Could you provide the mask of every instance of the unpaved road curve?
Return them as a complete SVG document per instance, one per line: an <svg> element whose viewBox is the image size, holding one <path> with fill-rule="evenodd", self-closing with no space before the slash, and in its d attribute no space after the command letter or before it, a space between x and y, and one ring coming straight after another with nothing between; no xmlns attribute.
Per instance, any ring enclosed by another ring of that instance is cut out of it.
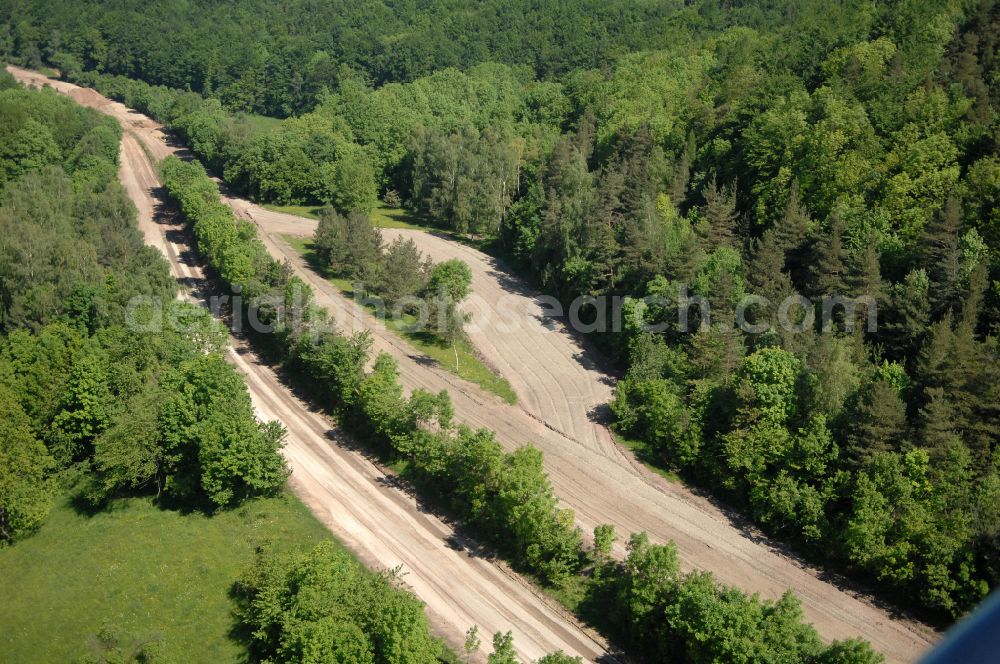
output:
<svg viewBox="0 0 1000 664"><path fill-rule="evenodd" d="M383 236L388 243L400 238L413 241L434 263L459 258L470 267L472 274L472 293L462 305L472 318L467 325L470 342L514 388L521 406L533 416L543 420L547 425L588 448L612 457L619 454L609 430L599 422L596 413L613 398L613 378L601 370L595 353L587 349L552 315L551 306L561 306L553 299L544 300L503 267L496 259L473 248L431 233L405 229L383 229Z"/></svg>
<svg viewBox="0 0 1000 664"><path fill-rule="evenodd" d="M245 345L233 338L228 357L245 376L258 417L282 421L289 433L284 453L292 469L291 485L316 516L368 565L376 569L402 567L402 581L425 603L432 626L459 652L463 647L465 630L476 624L487 647L493 632L513 630L516 651L527 661L558 650L595 662L606 654L604 643L504 565L492 562L468 550L459 551L448 545L453 529L418 506L414 498L396 486L392 478L364 457L337 444L342 434L325 418L294 397L268 366L263 365ZM155 214L160 202L154 194L160 185L155 169L130 129L122 140L120 180L139 210L139 226L148 244L156 247L168 258L174 278L197 293L204 285L201 271L184 239L183 229L166 223ZM93 100L87 95L73 94L75 99ZM111 104L90 104L107 111Z"/></svg>
<svg viewBox="0 0 1000 664"><path fill-rule="evenodd" d="M298 218L271 212L244 200L230 197L228 201L241 216L255 221L262 230L261 237L273 257L290 261L295 273L313 287L318 304L329 308L343 329L372 329L376 349L390 353L399 363L401 380L408 390L421 387L434 391L449 389L457 417L471 425L492 428L508 449L531 441L545 453L545 466L562 504L575 510L578 523L588 531L598 524L613 523L621 535L646 530L655 541L674 540L684 569L710 570L723 582L774 600L791 587L802 601L804 613L826 640L864 637L891 662L913 662L938 638L937 634L922 624L892 615L866 598L820 578L822 574L775 545L754 530L683 487L665 481L637 465L632 457L602 443L599 437L577 440L571 432L552 425L530 412L530 406L508 406L480 388L426 362L400 339L372 321L371 317L352 302L347 301L336 288L312 272L297 253L281 237L290 224L308 223ZM160 127L147 118L108 101L84 101L96 94L62 82L55 87L87 103L102 104L102 110L119 118L159 158L173 151ZM481 277L488 276L508 285L518 283L515 277L487 267L473 271ZM47 81L34 73L12 70L21 80ZM520 290L523 297L530 297L530 291ZM620 542L615 553L623 553ZM493 362L502 371L503 363Z"/></svg>
<svg viewBox="0 0 1000 664"><path fill-rule="evenodd" d="M472 292L462 307L473 316L466 328L471 342L485 360L511 384L523 409L546 425L589 449L614 457L620 456L609 430L597 421L595 413L612 399L613 378L602 371L593 353L552 316L552 305L559 306L554 300L545 300L506 270L496 259L465 245L428 232L404 229L382 229L382 235L387 245L397 238L412 239L423 253L436 262L457 258L466 262L472 270ZM269 234L311 236L317 225L315 221L262 208L241 206L244 212Z"/></svg>

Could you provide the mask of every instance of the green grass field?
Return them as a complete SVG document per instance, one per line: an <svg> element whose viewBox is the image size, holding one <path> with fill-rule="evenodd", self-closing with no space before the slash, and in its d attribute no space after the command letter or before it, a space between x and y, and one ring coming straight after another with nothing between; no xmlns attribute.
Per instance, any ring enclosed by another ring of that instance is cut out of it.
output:
<svg viewBox="0 0 1000 664"><path fill-rule="evenodd" d="M332 536L296 497L288 494L273 498L256 499L239 508L213 516L160 509L147 498L125 499L92 516L81 514L64 497L36 535L0 551L0 575L3 598L0 602L0 660L8 662L72 662L89 650L99 629L108 624L139 640L158 639L166 661L211 664L245 659L245 647L228 636L235 623L229 591L238 575L252 563L255 547L266 544L280 551L304 550Z"/></svg>
<svg viewBox="0 0 1000 664"><path fill-rule="evenodd" d="M244 113L237 116L241 119L246 121L255 132L262 133L269 133L277 129L284 119L249 113Z"/></svg>
<svg viewBox="0 0 1000 664"><path fill-rule="evenodd" d="M373 225L382 228L395 228L445 232L426 217L405 209L388 207L380 202L370 215Z"/></svg>
<svg viewBox="0 0 1000 664"><path fill-rule="evenodd" d="M380 202L370 215L373 225L380 228L397 228L401 229L446 232L436 226L428 219L421 215L405 209L389 207ZM305 206L297 205L277 205L264 203L263 207L270 210L317 220L322 209L322 206L309 205Z"/></svg>
<svg viewBox="0 0 1000 664"><path fill-rule="evenodd" d="M267 203L261 203L262 207L277 212L318 220L322 208L321 206L281 205Z"/></svg>
<svg viewBox="0 0 1000 664"><path fill-rule="evenodd" d="M638 460L648 469L671 482L684 484L683 478L675 472L662 467L664 461L660 460L646 442L628 437L612 429L612 433L617 443L633 452Z"/></svg>
<svg viewBox="0 0 1000 664"><path fill-rule="evenodd" d="M508 403L514 405L518 398L507 380L493 372L477 355L469 343L463 339L457 345L458 363L456 367L455 350L449 345L444 345L427 333L413 329L416 318L406 313L400 320L386 320L386 326L405 339L417 350L431 358L443 367L495 394ZM339 278L331 274L315 260L311 239L297 236L285 235L284 239L311 264L314 269L338 288L349 298L354 296L353 284L349 279Z"/></svg>

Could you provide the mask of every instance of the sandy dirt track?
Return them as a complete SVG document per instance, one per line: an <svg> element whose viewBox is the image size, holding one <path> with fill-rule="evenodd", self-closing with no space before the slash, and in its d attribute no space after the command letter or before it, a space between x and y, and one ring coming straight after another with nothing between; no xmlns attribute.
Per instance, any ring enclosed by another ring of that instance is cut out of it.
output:
<svg viewBox="0 0 1000 664"><path fill-rule="evenodd" d="M594 354L586 349L577 338L551 316L551 307L521 281L513 276L495 259L468 246L431 233L405 229L382 229L386 246L398 238L413 240L424 254L436 262L457 258L467 263L472 271L472 294L463 303L463 308L473 316L466 327L471 342L479 354L511 384L523 409L546 425L594 451L616 456L615 444L607 428L596 422L597 414L613 397L613 379L602 371ZM231 203L272 236L290 235L311 236L317 225L315 221L254 206L248 206L235 199Z"/></svg>
<svg viewBox="0 0 1000 664"><path fill-rule="evenodd" d="M478 624L483 642L488 645L493 632L513 630L517 652L528 661L559 650L596 662L607 652L600 638L583 628L517 574L479 555L470 541L461 551L448 544L454 529L423 509L374 463L340 445L342 434L325 418L294 397L268 366L261 364L250 349L233 338L228 357L246 377L256 411L261 419L279 419L290 432L284 453L292 469L291 485L318 518L367 564L376 569L402 567L402 582L427 604L427 612L436 631L460 651L466 628ZM119 178L139 210L140 228L148 244L157 247L169 260L174 277L197 294L203 286L202 273L180 227L165 223L156 216L158 175L131 130L123 138ZM122 112L112 104L100 104L101 110Z"/></svg>
<svg viewBox="0 0 1000 664"><path fill-rule="evenodd" d="M517 395L520 406L550 427L592 450L617 457L614 440L607 428L599 423L597 414L613 397L613 378L601 371L596 354L590 351L559 322L550 315L550 307L522 282L514 277L495 259L470 247L434 234L406 229L384 229L383 236L388 243L398 238L413 240L424 254L436 262L458 258L463 260L472 270L472 293L462 306L471 316L467 328L471 344L511 384Z"/></svg>
<svg viewBox="0 0 1000 664"><path fill-rule="evenodd" d="M546 469L563 504L575 510L579 524L588 531L600 523L614 523L620 535L645 529L656 541L675 540L684 568L710 570L723 582L774 599L790 587L802 600L804 612L826 640L862 636L894 662L915 661L938 636L923 625L894 616L857 593L845 591L741 522L687 489L665 481L642 468L608 441L596 423L579 421L571 414L593 407L589 400L608 392L607 380L597 369L575 357L574 340L544 345L529 338L514 342L490 341L486 333L472 341L483 350L490 342L501 357L486 357L514 384L522 403L511 407L475 386L423 361L411 347L381 327L331 285L314 274L280 235L302 231L306 220L271 212L242 199L228 198L237 213L258 223L263 241L274 257L289 260L295 272L315 289L318 303L331 309L343 329L373 329L376 349L388 352L399 361L401 378L406 388L449 389L458 418L470 424L492 428L508 448L531 442L545 452ZM516 277L504 272L492 259L461 245L430 236L420 238L420 247L437 259L459 256L473 267L476 288L480 293L504 291L531 301L534 296ZM69 84L54 83L59 90L119 118L158 159L174 150L153 121ZM587 369L567 381L597 381L600 385L574 385L536 400L531 391L541 365L564 368L570 360ZM12 70L21 80L47 80L29 72ZM523 315L530 315L532 304L523 303ZM583 395L578 403L569 399Z"/></svg>

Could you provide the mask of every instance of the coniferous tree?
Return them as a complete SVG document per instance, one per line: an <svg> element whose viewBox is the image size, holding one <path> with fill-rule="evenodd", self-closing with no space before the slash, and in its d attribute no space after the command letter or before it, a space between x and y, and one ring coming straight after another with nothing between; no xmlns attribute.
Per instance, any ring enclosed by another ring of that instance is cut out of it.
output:
<svg viewBox="0 0 1000 664"><path fill-rule="evenodd" d="M696 154L696 145L694 131L689 131L688 134L685 148L675 165L670 187L669 192L670 197L677 205L681 205L687 195L690 182L691 167Z"/></svg>
<svg viewBox="0 0 1000 664"><path fill-rule="evenodd" d="M929 281L925 270L921 269L909 272L902 283L893 286L889 296L890 308L885 317L885 323L880 323L879 337L883 339L894 358L909 361L916 350L922 347L931 322L931 307L929 291Z"/></svg>
<svg viewBox="0 0 1000 664"><path fill-rule="evenodd" d="M690 361L695 377L709 379L723 383L728 382L739 367L746 351L742 332L737 328L731 326L727 329L717 325L690 335Z"/></svg>
<svg viewBox="0 0 1000 664"><path fill-rule="evenodd" d="M650 131L648 124L643 124L624 144L620 152L620 167L626 186L620 195L624 214L631 217L647 212L655 202L657 194L661 191L669 169L666 158L661 147L657 145Z"/></svg>
<svg viewBox="0 0 1000 664"><path fill-rule="evenodd" d="M944 391L938 387L926 389L925 396L926 403L919 411L920 439L921 445L927 448L932 460L945 448L959 439L954 420L954 408Z"/></svg>
<svg viewBox="0 0 1000 664"><path fill-rule="evenodd" d="M966 441L975 456L980 468L985 469L991 457L997 454L996 450L1000 448L1000 363L997 359L1000 355L1000 341L994 336L979 345L978 360L974 365L976 370L971 374L967 384L971 395L970 404L971 419L968 428Z"/></svg>
<svg viewBox="0 0 1000 664"><path fill-rule="evenodd" d="M1000 440L1000 368L997 361L995 337L979 342L976 333L976 323L985 285L985 270L978 268L970 275L968 292L962 304L961 314L953 335L953 351L950 359L951 397L955 403L958 426L963 439L980 465L988 463L991 452Z"/></svg>
<svg viewBox="0 0 1000 664"><path fill-rule="evenodd" d="M735 247L735 238L738 215L736 205L735 187L730 186L719 189L714 173L704 192L705 204L701 211L701 233L706 250L711 251L721 247Z"/></svg>
<svg viewBox="0 0 1000 664"><path fill-rule="evenodd" d="M793 292L793 287L788 273L784 271L785 254L778 241L774 230L770 229L752 243L750 260L747 269L748 290L752 294L761 296L767 299L769 303L755 306L751 311L753 322L772 321L782 300Z"/></svg>
<svg viewBox="0 0 1000 664"><path fill-rule="evenodd" d="M976 340L967 326L960 325L953 330L953 318L950 311L932 327L931 333L918 358L918 378L924 389L924 402L937 393L947 395L952 408L952 420L957 431L979 460L984 461L1000 436L995 398L999 393L995 381L1000 374L996 368L996 363Z"/></svg>
<svg viewBox="0 0 1000 664"><path fill-rule="evenodd" d="M922 248L921 261L933 286L930 292L933 311L939 313L951 307L958 292L961 270L961 259L960 236L962 221L962 208L958 197L954 195L949 196L943 208L935 214L925 228L920 244Z"/></svg>
<svg viewBox="0 0 1000 664"><path fill-rule="evenodd" d="M813 262L810 268L811 292L817 297L845 295L847 291L847 281L848 273L846 263L846 254L843 244L843 238L844 224L839 214L833 213L830 218L827 230L816 238L812 251Z"/></svg>
<svg viewBox="0 0 1000 664"><path fill-rule="evenodd" d="M900 451L904 443L907 425L906 412L906 405L900 396L898 388L885 379L877 379L862 392L854 409L846 431L845 442L847 457L856 468L865 468L876 454L883 452L891 452Z"/></svg>
<svg viewBox="0 0 1000 664"><path fill-rule="evenodd" d="M571 259L580 257L581 251L579 239L581 230L594 213L597 201L593 186L593 176L588 170L585 158L575 147L572 141L563 139L557 142L548 165L545 181L545 206L542 216L540 234L533 255L533 262L537 267L544 285L558 289L563 286L561 280L566 262Z"/></svg>
<svg viewBox="0 0 1000 664"><path fill-rule="evenodd" d="M880 255L875 238L869 238L861 250L851 255L849 262L850 269L847 280L852 295L856 297L869 296L878 304L884 303L886 297L884 283L881 276Z"/></svg>
<svg viewBox="0 0 1000 664"><path fill-rule="evenodd" d="M322 263L328 266L335 272L341 272L346 269L349 250L350 239L347 235L346 222L333 206L325 207L320 213L318 226L313 239L314 251Z"/></svg>
<svg viewBox="0 0 1000 664"><path fill-rule="evenodd" d="M380 276L379 294L391 305L397 303L403 298L416 296L427 284L431 267L430 260L424 257L413 240L397 237L386 251Z"/></svg>
<svg viewBox="0 0 1000 664"><path fill-rule="evenodd" d="M980 317L985 294L989 285L989 277L987 268L979 263L969 275L966 295L962 302L958 326L968 328L970 334L975 335Z"/></svg>
<svg viewBox="0 0 1000 664"><path fill-rule="evenodd" d="M369 216L361 211L355 210L348 214L346 220L346 235L351 239L348 259L353 277L369 286L378 282L382 257L383 243L381 230L373 225Z"/></svg>
<svg viewBox="0 0 1000 664"><path fill-rule="evenodd" d="M853 323L861 334L867 331L877 333L878 316L886 300L885 287L881 276L880 255L874 238L869 238L862 249L851 255L848 262L849 270L847 281L851 297L856 298L855 319ZM867 325L868 321L875 321L875 329L871 331Z"/></svg>
<svg viewBox="0 0 1000 664"><path fill-rule="evenodd" d="M941 388L947 393L953 393L954 384L952 378L951 371L955 341L955 335L952 328L953 318L950 311L930 328L929 336L920 351L917 360L917 378L925 390L932 388Z"/></svg>
<svg viewBox="0 0 1000 664"><path fill-rule="evenodd" d="M805 252L804 247L811 228L811 220L807 211L800 201L798 180L794 180L792 184L788 202L782 216L778 218L773 227L776 242L785 253L786 261L785 265L792 277L795 284L801 286L803 282L805 266Z"/></svg>
<svg viewBox="0 0 1000 664"><path fill-rule="evenodd" d="M575 280L575 284L581 288L582 292L595 294L602 291L615 288L618 280L618 274L621 269L622 262L620 258L620 245L616 240L613 228L609 225L593 218L589 218L584 230L584 240L587 251L587 258L589 265L585 278Z"/></svg>

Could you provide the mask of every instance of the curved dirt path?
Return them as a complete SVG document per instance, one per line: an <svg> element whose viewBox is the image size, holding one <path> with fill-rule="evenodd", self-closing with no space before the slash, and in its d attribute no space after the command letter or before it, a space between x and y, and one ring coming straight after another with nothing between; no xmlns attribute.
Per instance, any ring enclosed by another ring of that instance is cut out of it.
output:
<svg viewBox="0 0 1000 664"><path fill-rule="evenodd" d="M398 238L413 240L422 252L436 262L459 258L468 265L472 273L472 292L461 306L472 316L466 327L471 344L514 387L520 406L550 427L594 451L617 458L620 454L608 429L600 423L598 414L613 397L614 378L601 370L595 353L589 350L560 322L552 316L554 307L563 308L554 298L543 298L510 272L496 259L473 248L432 233L406 229L384 229L382 233L388 243Z"/></svg>
<svg viewBox="0 0 1000 664"><path fill-rule="evenodd" d="M289 432L283 452L293 472L289 483L316 516L367 565L376 569L401 567L403 581L424 603L433 628L458 652L462 651L465 629L478 624L484 645L476 659L484 661L492 633L512 630L517 653L528 662L558 649L589 661L605 661L607 651L601 637L582 627L560 607L503 564L481 557L471 541L460 551L448 543L456 537L451 527L425 510L386 473L362 455L349 450L336 426L291 394L269 367L259 361L249 347L233 338L227 356L245 376L255 409L261 419L281 421ZM205 295L203 274L181 228L157 217L159 183L157 173L132 129L146 124L130 113L122 143L119 179L139 210L139 226L148 244L157 247L169 260L172 274L187 290L180 295L196 300ZM73 90L73 98L119 116L123 109Z"/></svg>
<svg viewBox="0 0 1000 664"><path fill-rule="evenodd" d="M273 212L245 200L227 196L236 213L257 223L262 240L274 258L288 261L294 272L314 289L317 303L327 308L344 331L368 329L373 332L375 350L388 352L398 361L401 381L408 390L420 387L434 391L449 390L457 418L473 426L492 428L508 449L531 442L545 453L545 467L562 504L575 510L578 524L587 532L602 522L615 525L620 536L615 548L616 555L623 555L622 542L630 532L647 531L654 541L675 541L683 568L712 571L720 581L774 600L791 588L801 600L805 616L826 640L860 637L868 640L892 662L915 662L939 637L926 625L891 614L868 597L847 589L843 583L808 565L749 526L683 486L670 483L642 468L632 456L603 441L599 433L583 433L578 440L572 430L580 424L566 425L570 432L548 422L533 413L529 398L524 405L509 406L469 382L428 363L407 344L380 324L331 284L314 273L280 235L308 233L309 220ZM119 118L157 158L175 151L160 127L145 117L105 100L101 109ZM516 276L506 274L483 255L477 288L490 276L503 290L519 282ZM55 86L73 97L97 94L61 82ZM41 76L10 68L20 78L49 82ZM532 300L531 291L520 285L515 295ZM450 245L448 258L456 255L469 247ZM431 248L424 237L421 242L428 252L444 250L438 244ZM518 360L507 357L508 367ZM503 373L505 364L494 362Z"/></svg>
<svg viewBox="0 0 1000 664"><path fill-rule="evenodd" d="M469 265L472 273L472 293L461 305L472 317L466 328L471 344L496 372L508 380L518 397L518 405L546 425L582 445L611 457L619 457L613 438L607 428L598 422L598 414L613 397L613 378L601 370L593 355L563 324L552 317L553 306L561 307L554 299L542 297L513 275L494 258L471 247L428 232L405 229L381 229L386 245L397 238L412 239L423 253L436 262L457 258ZM266 232L274 236L287 235L312 236L318 223L313 220L274 211L233 199L231 203Z"/></svg>

